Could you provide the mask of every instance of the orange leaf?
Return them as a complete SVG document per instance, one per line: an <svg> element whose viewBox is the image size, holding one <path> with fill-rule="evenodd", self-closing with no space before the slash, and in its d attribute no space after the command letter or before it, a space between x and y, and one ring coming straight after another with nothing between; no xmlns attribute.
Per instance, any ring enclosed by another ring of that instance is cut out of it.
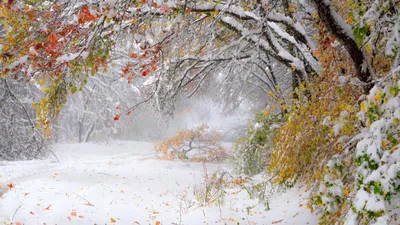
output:
<svg viewBox="0 0 400 225"><path fill-rule="evenodd" d="M157 66L154 64L151 65L153 71L157 70Z"/></svg>
<svg viewBox="0 0 400 225"><path fill-rule="evenodd" d="M56 34L53 32L51 32L49 38L49 42L52 48L56 48L54 47L57 46L57 40L58 42Z"/></svg>
<svg viewBox="0 0 400 225"><path fill-rule="evenodd" d="M130 53L127 55L131 58L137 58L138 57L137 54L131 53Z"/></svg>
<svg viewBox="0 0 400 225"><path fill-rule="evenodd" d="M19 222L16 222L16 225L23 225Z"/></svg>
<svg viewBox="0 0 400 225"><path fill-rule="evenodd" d="M76 214L77 216L76 211L72 211L71 214L71 216L76 216Z"/></svg>
<svg viewBox="0 0 400 225"><path fill-rule="evenodd" d="M50 205L43 210L50 210L51 205Z"/></svg>
<svg viewBox="0 0 400 225"><path fill-rule="evenodd" d="M11 183L9 183L8 186L10 189L14 188L15 186Z"/></svg>
<svg viewBox="0 0 400 225"><path fill-rule="evenodd" d="M113 224L114 223L117 221L113 218L110 218L110 220Z"/></svg>
<svg viewBox="0 0 400 225"><path fill-rule="evenodd" d="M156 221L155 225L161 225L161 222L160 221Z"/></svg>

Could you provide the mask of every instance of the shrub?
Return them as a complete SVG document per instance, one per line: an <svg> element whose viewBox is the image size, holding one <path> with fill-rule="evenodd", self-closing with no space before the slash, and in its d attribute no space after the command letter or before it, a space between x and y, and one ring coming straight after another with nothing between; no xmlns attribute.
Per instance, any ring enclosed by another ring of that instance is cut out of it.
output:
<svg viewBox="0 0 400 225"><path fill-rule="evenodd" d="M361 139L356 146L355 161L357 168L355 176L354 191L354 201L352 202L350 214L347 218L346 223L353 224L359 223L370 224L393 224L399 219L398 216L400 205L400 137L399 133L400 119L400 98L399 91L400 81L392 81L381 87L376 86L371 90L369 95L365 101L361 103L361 110L358 115L361 120L365 122L367 128L360 133Z"/></svg>
<svg viewBox="0 0 400 225"><path fill-rule="evenodd" d="M176 135L162 142L155 145L154 150L159 154L161 159L168 160L174 160L178 159L182 160L201 161L220 161L224 160L228 156L225 150L222 146L220 141L221 139L221 134L216 131L210 131L207 125L202 125L192 129L187 129L179 130Z"/></svg>
<svg viewBox="0 0 400 225"><path fill-rule="evenodd" d="M269 115L269 111L265 111L255 115L255 119L249 125L248 131L246 136L238 139L235 141L234 148L236 154L235 159L239 172L248 175L252 176L260 173L266 170L267 167L270 163L270 158L272 151L272 141L275 135L275 130L280 126L281 116L279 115Z"/></svg>
<svg viewBox="0 0 400 225"><path fill-rule="evenodd" d="M232 185L231 179L231 175L225 171L221 170L217 171L213 173L209 176L206 169L205 164L203 164L204 170L205 171L204 178L204 182L202 188L199 190L195 190L196 194L197 200L201 206L208 206L213 205L222 206L224 203L225 193L226 195L225 189L231 187Z"/></svg>
<svg viewBox="0 0 400 225"><path fill-rule="evenodd" d="M39 158L45 156L48 152L48 142L43 138L42 133L36 126L34 115L35 113L31 107L32 99L36 98L40 94L33 90L37 89L32 85L27 85L24 79L16 80L9 78L0 78L0 150L0 160L27 160Z"/></svg>
<svg viewBox="0 0 400 225"><path fill-rule="evenodd" d="M290 181L294 182L299 179L312 183L316 178L320 180L324 166L334 155L338 154L349 139L358 131L359 125L356 115L356 108L354 104L357 100L357 96L360 96L360 92L350 84L343 86L338 82L338 77L332 76L325 76L327 77L317 78L317 83L303 83L297 92L300 99L294 101L292 114L290 115L286 124L280 128L274 141L275 147L272 155L271 172L278 175L276 182L279 183L286 181Z"/></svg>

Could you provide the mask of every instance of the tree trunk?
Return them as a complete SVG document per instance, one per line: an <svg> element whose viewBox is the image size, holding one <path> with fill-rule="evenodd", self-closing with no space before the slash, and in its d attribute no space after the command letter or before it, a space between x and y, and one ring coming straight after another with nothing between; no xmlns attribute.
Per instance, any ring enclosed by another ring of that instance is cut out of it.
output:
<svg viewBox="0 0 400 225"><path fill-rule="evenodd" d="M326 4L324 0L312 0L315 6L318 13L320 19L328 30L345 48L349 54L353 62L354 67L357 75L358 79L366 84L363 87L365 94L368 94L370 90L373 86L372 81L372 75L370 69L366 65L364 69L362 64L366 63L367 65L366 59L363 53L353 38L348 35L342 26L334 18L338 16L334 10L330 5ZM351 30L347 32L352 32Z"/></svg>

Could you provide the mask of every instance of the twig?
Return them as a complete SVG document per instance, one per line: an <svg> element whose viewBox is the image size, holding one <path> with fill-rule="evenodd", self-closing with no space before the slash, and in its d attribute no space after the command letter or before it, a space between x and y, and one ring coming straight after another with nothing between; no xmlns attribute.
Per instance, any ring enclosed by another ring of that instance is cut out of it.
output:
<svg viewBox="0 0 400 225"><path fill-rule="evenodd" d="M49 153L50 151L56 159L59 164L60 162L57 156L52 150L48 149Z"/></svg>
<svg viewBox="0 0 400 225"><path fill-rule="evenodd" d="M118 193L114 198L109 204L112 204L121 192L118 192Z"/></svg>
<svg viewBox="0 0 400 225"><path fill-rule="evenodd" d="M92 204L90 204L92 203L85 198L75 193L74 194L81 198L87 202L89 206L95 206Z"/></svg>
<svg viewBox="0 0 400 225"><path fill-rule="evenodd" d="M12 217L12 221L14 221L14 218L19 209L23 206L21 204L15 211Z"/></svg>

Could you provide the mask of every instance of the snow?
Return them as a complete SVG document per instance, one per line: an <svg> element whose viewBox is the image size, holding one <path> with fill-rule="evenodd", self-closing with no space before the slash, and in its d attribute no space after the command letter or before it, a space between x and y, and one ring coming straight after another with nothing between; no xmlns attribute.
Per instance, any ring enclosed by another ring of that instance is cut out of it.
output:
<svg viewBox="0 0 400 225"><path fill-rule="evenodd" d="M337 123L333 126L333 131L335 136L337 136L339 133L341 129L344 125L343 123L339 122Z"/></svg>
<svg viewBox="0 0 400 225"><path fill-rule="evenodd" d="M38 53L35 48L36 47L32 46L29 48L29 53L35 56L39 55L38 54Z"/></svg>
<svg viewBox="0 0 400 225"><path fill-rule="evenodd" d="M350 25L346 23L346 21L335 11L331 5L331 2L327 0L325 0L325 4L329 7L331 14L336 23L340 26L348 37L354 40L355 40L355 38L354 36Z"/></svg>
<svg viewBox="0 0 400 225"><path fill-rule="evenodd" d="M254 199L250 199L245 191L238 189L226 189L225 205L221 207L215 206L201 207L192 192L202 190L204 171L202 163L195 163L164 161L157 160L152 149L153 144L149 142L120 142L108 144L68 144L58 145L54 151L61 163L56 163L53 158L32 161L0 162L0 188L0 195L6 184L12 183L14 187L6 192L0 199L0 222L19 222L25 224L91 224L114 224L111 220L115 219L115 224L154 224L159 221L163 224L186 224L190 225L203 224L269 224L282 220L282 224L296 224L298 220L305 224L317 224L317 218L309 212L303 204L307 202L308 196L298 187L290 189L285 193L275 195L270 202L271 211L264 211L265 207ZM226 164L206 164L208 173L221 169L230 169Z"/></svg>
<svg viewBox="0 0 400 225"><path fill-rule="evenodd" d="M78 53L70 54L65 54L61 56L60 56L56 59L58 63L59 62L68 62L73 60L77 58L81 53L79 51Z"/></svg>

